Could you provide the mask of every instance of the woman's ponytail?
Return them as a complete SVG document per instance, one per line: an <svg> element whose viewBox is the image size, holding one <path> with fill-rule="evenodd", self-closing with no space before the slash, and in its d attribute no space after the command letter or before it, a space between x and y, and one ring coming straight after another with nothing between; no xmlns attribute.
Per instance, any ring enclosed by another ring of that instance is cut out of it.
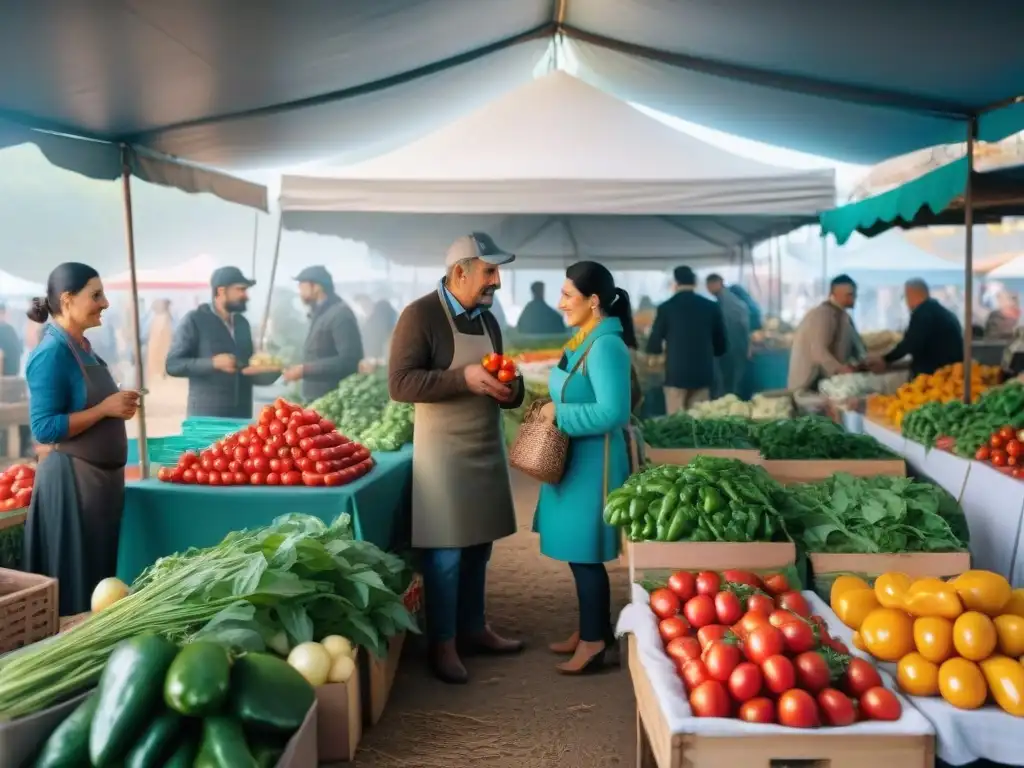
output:
<svg viewBox="0 0 1024 768"><path fill-rule="evenodd" d="M635 350L639 349L635 333L632 309L629 295L627 291L617 286L614 290L614 296L606 310L608 316L618 318L623 328L622 338L628 348Z"/></svg>
<svg viewBox="0 0 1024 768"><path fill-rule="evenodd" d="M41 324L45 323L51 314L49 307L47 297L36 297L31 300L30 307L26 313L28 318L34 322Z"/></svg>

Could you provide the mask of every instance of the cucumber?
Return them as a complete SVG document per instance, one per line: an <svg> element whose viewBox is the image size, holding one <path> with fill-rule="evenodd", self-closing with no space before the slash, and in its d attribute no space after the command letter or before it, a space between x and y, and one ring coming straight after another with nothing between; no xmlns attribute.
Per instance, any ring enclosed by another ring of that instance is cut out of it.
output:
<svg viewBox="0 0 1024 768"><path fill-rule="evenodd" d="M156 635L140 635L118 645L110 655L100 679L96 695L98 700L90 729L89 754L95 768L107 768L123 758L145 729L161 705L164 678L177 652L177 647L169 641Z"/></svg>
<svg viewBox="0 0 1024 768"><path fill-rule="evenodd" d="M259 768L275 768L284 752L285 747L277 743L258 741L251 744L251 750L254 757Z"/></svg>
<svg viewBox="0 0 1024 768"><path fill-rule="evenodd" d="M124 768L160 768L173 753L182 733L182 719L176 712L165 710L154 718L130 751L124 761Z"/></svg>
<svg viewBox="0 0 1024 768"><path fill-rule="evenodd" d="M230 682L231 665L227 649L217 643L197 642L186 646L177 654L166 675L164 686L164 700L168 707L182 715L200 717L218 713L227 698Z"/></svg>
<svg viewBox="0 0 1024 768"><path fill-rule="evenodd" d="M232 667L230 712L241 722L248 732L258 735L279 735L289 737L299 729L315 699L314 689L297 671L281 659L267 654L249 653L239 658Z"/></svg>
<svg viewBox="0 0 1024 768"><path fill-rule="evenodd" d="M95 711L98 699L96 694L92 693L53 731L33 764L34 768L74 768L88 763L89 730Z"/></svg>
<svg viewBox="0 0 1024 768"><path fill-rule="evenodd" d="M169 759L163 764L163 768L193 768L198 750L198 739L195 734L190 733L179 741L177 746L174 750Z"/></svg>
<svg viewBox="0 0 1024 768"><path fill-rule="evenodd" d="M201 746L194 764L195 768L258 768L256 761L249 749L245 735L239 722L232 717L214 716L204 719L203 724Z"/></svg>

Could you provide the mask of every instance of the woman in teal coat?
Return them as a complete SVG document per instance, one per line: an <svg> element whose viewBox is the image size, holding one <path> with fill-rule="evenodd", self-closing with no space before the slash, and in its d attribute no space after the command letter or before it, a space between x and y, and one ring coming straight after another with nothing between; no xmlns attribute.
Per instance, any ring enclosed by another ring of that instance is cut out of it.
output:
<svg viewBox="0 0 1024 768"><path fill-rule="evenodd" d="M564 476L557 485L543 484L533 527L540 535L540 550L547 557L568 562L575 580L580 612L580 628L568 640L551 645L553 652L573 655L557 669L564 674L582 674L602 667L606 650L613 642L609 579L604 563L618 557L619 548L618 530L604 523L602 515L606 493L621 486L630 472L625 436L631 414L631 360L629 348L637 348L628 293L614 285L612 274L599 263L584 261L568 267L558 307L578 333L566 344L561 363L550 373L549 386L552 402L545 405L541 412L571 438Z"/></svg>

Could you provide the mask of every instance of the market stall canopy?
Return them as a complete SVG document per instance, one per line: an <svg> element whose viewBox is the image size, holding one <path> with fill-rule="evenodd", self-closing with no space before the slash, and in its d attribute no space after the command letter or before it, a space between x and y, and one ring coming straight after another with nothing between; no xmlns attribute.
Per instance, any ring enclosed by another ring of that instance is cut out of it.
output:
<svg viewBox="0 0 1024 768"><path fill-rule="evenodd" d="M378 152L414 139L527 78L553 38L565 39L584 79L621 97L722 131L847 160L869 163L924 147L964 140L966 119L992 106L1007 106L981 115L980 139L995 140L1024 128L1024 105L1012 103L1024 84L1024 59L1020 52L1024 16L1004 0L977 0L966 10L957 3L920 4L919 0L866 0L860 3L742 0L714 4L703 0L378 0L364 3L311 0L301 3L189 0L40 0L6 4L0 35L0 112L23 125L106 141L125 142L208 167L278 167L333 155L352 163L354 152Z"/></svg>
<svg viewBox="0 0 1024 768"><path fill-rule="evenodd" d="M835 202L833 170L797 171L768 165L730 153L674 129L566 73L557 70L518 89L457 122L389 154L356 165L282 177L281 206L285 228L358 239L404 263L438 263L447 246L458 236L477 229L489 232L504 247L514 249L524 265L548 266L584 257L622 264L683 259L728 262L742 245L785 233L815 219L817 212Z"/></svg>
<svg viewBox="0 0 1024 768"><path fill-rule="evenodd" d="M855 231L870 238L894 227L908 228L964 223L964 197L968 176L968 159L963 157L929 172L903 185L872 197L823 212L820 218L823 237L831 233L839 244L845 243ZM972 177L972 197L975 223L998 221L1004 216L1024 214L1024 165L984 172L973 172Z"/></svg>
<svg viewBox="0 0 1024 768"><path fill-rule="evenodd" d="M0 270L0 297L35 297L45 294L45 286L30 281Z"/></svg>
<svg viewBox="0 0 1024 768"><path fill-rule="evenodd" d="M989 279L995 280L1016 279L1024 279L1024 254L1003 264L989 271L985 276Z"/></svg>
<svg viewBox="0 0 1024 768"><path fill-rule="evenodd" d="M964 279L962 263L958 265L919 248L905 238L902 232L892 231L873 239L860 238L844 247L829 250L827 258L829 277L842 273L848 274L864 286L881 287L900 287L908 279L919 278L936 285L962 284ZM814 254L810 252L811 262L820 264L820 250L817 262L813 260Z"/></svg>
<svg viewBox="0 0 1024 768"><path fill-rule="evenodd" d="M136 272L137 287L139 291L157 289L180 290L209 289L212 274L220 265L209 256L201 255L174 266L161 269L141 269ZM104 279L104 286L107 291L130 290L131 273L127 271Z"/></svg>

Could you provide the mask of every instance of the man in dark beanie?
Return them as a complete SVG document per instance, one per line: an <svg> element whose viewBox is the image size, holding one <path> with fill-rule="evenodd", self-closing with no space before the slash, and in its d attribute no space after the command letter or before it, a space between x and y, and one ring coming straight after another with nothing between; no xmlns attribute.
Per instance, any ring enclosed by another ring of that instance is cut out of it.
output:
<svg viewBox="0 0 1024 768"><path fill-rule="evenodd" d="M302 396L307 402L319 398L334 389L342 379L356 372L363 355L362 341L357 319L351 308L335 293L333 279L324 266L312 266L304 269L296 277L300 298L310 309L310 326L303 350L303 363L286 369L283 376L286 381L301 381Z"/></svg>

